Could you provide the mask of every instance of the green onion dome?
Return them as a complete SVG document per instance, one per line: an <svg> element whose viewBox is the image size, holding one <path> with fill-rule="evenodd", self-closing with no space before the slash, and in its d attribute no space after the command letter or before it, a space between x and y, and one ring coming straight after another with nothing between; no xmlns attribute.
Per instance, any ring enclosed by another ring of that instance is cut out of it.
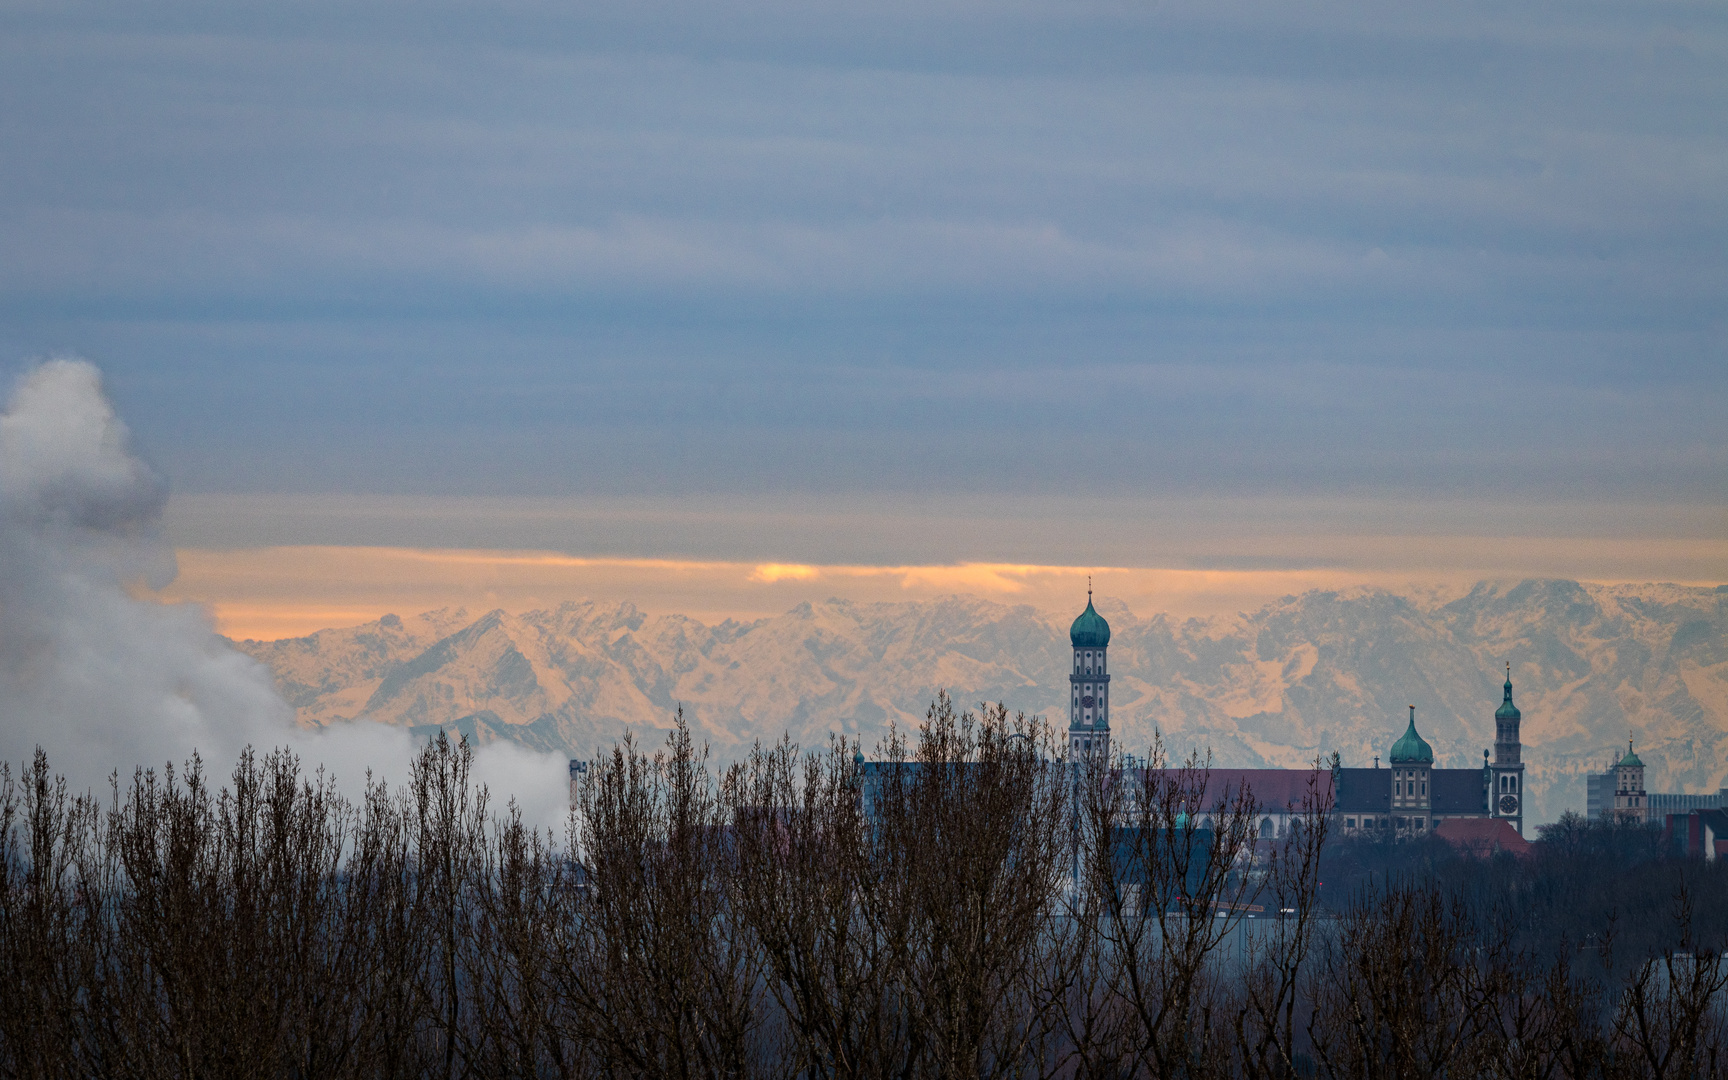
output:
<svg viewBox="0 0 1728 1080"><path fill-rule="evenodd" d="M1510 678L1508 665L1508 672L1506 681L1503 687L1503 703L1496 711L1495 716L1497 720L1519 720L1522 715L1513 702L1512 691L1512 684Z"/></svg>
<svg viewBox="0 0 1728 1080"><path fill-rule="evenodd" d="M1110 638L1110 628L1106 620L1094 610L1089 593L1087 608L1072 623L1070 634L1072 645L1077 648L1101 648L1108 645Z"/></svg>
<svg viewBox="0 0 1728 1080"><path fill-rule="evenodd" d="M1617 767L1643 767L1644 763L1640 759L1633 750L1629 740L1628 752L1619 763Z"/></svg>
<svg viewBox="0 0 1728 1080"><path fill-rule="evenodd" d="M1412 706L1407 730L1394 744L1391 750L1389 760L1392 765L1431 765L1434 757L1431 746L1417 733L1414 721L1414 707Z"/></svg>

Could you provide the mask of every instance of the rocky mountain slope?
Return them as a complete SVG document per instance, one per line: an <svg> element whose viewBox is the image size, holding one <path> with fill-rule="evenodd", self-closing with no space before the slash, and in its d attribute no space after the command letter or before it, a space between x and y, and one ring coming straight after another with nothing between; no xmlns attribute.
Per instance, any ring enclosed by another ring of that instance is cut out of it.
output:
<svg viewBox="0 0 1728 1080"><path fill-rule="evenodd" d="M1602 766L1632 736L1650 768L1650 790L1712 791L1728 781L1728 587L1604 586L1544 580L1481 585L1451 603L1377 590L1309 592L1230 619L1173 621L1162 615L1144 619L1105 599L1098 606L1112 624L1114 727L1121 747L1141 750L1157 725L1179 749L1210 747L1219 765L1293 767L1338 750L1347 764L1367 765L1401 733L1409 703L1443 767L1474 766L1491 743L1505 662L1511 662L1538 820L1583 807L1583 773ZM805 604L771 620L710 626L680 615L649 616L632 607L576 603L520 615L443 610L280 641L236 643L269 667L304 725L326 725L363 716L413 727L446 726L481 741L503 738L580 757L598 753L630 728L654 742L679 705L722 757L786 732L805 746L823 746L831 732L878 740L890 721L914 728L939 687L963 702L997 701L1065 723L1066 619L964 595L925 602Z"/></svg>

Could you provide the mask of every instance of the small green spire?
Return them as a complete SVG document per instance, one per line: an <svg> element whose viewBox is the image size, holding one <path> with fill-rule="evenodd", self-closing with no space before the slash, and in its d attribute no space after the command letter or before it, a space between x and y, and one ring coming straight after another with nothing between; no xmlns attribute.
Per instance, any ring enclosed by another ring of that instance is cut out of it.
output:
<svg viewBox="0 0 1728 1080"><path fill-rule="evenodd" d="M1643 768L1644 764L1634 751L1632 739L1629 736L1628 743L1628 751L1621 761L1619 762L1617 767L1636 767Z"/></svg>
<svg viewBox="0 0 1728 1080"><path fill-rule="evenodd" d="M1521 713L1513 702L1512 689L1512 683L1510 677L1510 666L1508 662L1506 680L1503 687L1503 701L1495 714L1497 720L1517 720L1521 718Z"/></svg>

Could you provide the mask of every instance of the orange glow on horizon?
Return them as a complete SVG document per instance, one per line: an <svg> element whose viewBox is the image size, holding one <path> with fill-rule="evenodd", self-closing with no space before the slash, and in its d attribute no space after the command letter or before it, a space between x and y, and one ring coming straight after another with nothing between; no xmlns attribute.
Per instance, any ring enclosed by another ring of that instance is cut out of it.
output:
<svg viewBox="0 0 1728 1080"><path fill-rule="evenodd" d="M1379 586L1449 599L1484 575L1458 572L1416 576L1404 571L1312 569L1226 570L1144 567L1097 567L984 562L893 566L792 564L625 557L577 557L554 552L376 547L298 546L228 550L184 549L179 552L181 575L159 598L205 605L222 633L237 638L274 639L367 622L389 613L412 614L442 608L464 608L476 615L497 607L517 613L584 599L606 604L629 602L650 613L682 613L706 622L774 616L803 603L838 598L864 603L919 600L961 592L999 603L1026 604L1057 616L1082 606L1086 575L1093 576L1099 597L1119 601L1142 618L1163 612L1177 618L1227 615L1310 589Z"/></svg>

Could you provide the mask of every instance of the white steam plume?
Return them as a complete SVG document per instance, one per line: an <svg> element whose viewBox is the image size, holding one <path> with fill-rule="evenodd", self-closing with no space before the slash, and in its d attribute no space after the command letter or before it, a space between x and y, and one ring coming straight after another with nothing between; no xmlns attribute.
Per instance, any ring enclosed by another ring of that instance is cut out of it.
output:
<svg viewBox="0 0 1728 1080"><path fill-rule="evenodd" d="M414 743L400 728L365 721L313 733L297 727L263 666L228 646L196 605L171 605L132 595L137 586L163 587L175 577L175 558L159 532L167 484L128 450L126 430L103 393L98 369L82 360L49 360L25 374L0 420L0 761L25 762L40 744L53 766L81 788L101 788L114 768L125 782L135 767L179 766L197 750L216 777L224 776L244 747L290 746L311 766L326 764L344 790L357 793L367 769L395 783L405 781ZM492 744L477 753L475 773L499 799L515 796L529 821L551 826L562 819L568 797L564 760L508 744Z"/></svg>

